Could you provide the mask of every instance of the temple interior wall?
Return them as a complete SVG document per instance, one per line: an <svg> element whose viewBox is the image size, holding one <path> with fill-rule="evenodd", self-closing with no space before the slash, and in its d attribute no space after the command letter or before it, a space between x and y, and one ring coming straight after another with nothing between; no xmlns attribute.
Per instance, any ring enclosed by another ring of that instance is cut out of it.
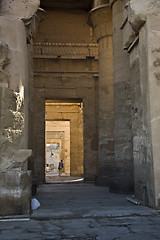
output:
<svg viewBox="0 0 160 240"><path fill-rule="evenodd" d="M36 36L35 41L43 42L47 42L68 43L96 43L96 40L92 30L87 23L88 17L88 12L84 10L64 9L49 9L45 8L46 11L44 19L39 26Z"/></svg>
<svg viewBox="0 0 160 240"><path fill-rule="evenodd" d="M158 151L157 144L159 142L158 124L159 109L157 106L159 95L156 91L158 88L158 82L159 65L157 52L159 48L158 26L156 16L151 16L153 14L153 10L158 3L154 3L151 9L149 1L144 1L140 7L138 2L131 1L129 6L125 9L125 15L127 18L126 9L128 8L128 17L129 21L123 24L123 32L124 36L128 36L125 40L123 37L123 45L125 48L128 44L127 50L129 54L130 64L131 99L132 107L132 126L133 148L134 170L134 190L136 198L141 200L146 205L160 207L158 198L159 194L159 188L156 183L159 178L157 173L158 169L157 162L158 164L157 155ZM155 14L156 15L156 10L154 10Z"/></svg>

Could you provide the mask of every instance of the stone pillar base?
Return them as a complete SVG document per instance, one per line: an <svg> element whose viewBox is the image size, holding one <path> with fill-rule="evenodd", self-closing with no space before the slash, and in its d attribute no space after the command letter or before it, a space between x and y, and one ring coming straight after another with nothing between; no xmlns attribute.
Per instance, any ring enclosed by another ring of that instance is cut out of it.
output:
<svg viewBox="0 0 160 240"><path fill-rule="evenodd" d="M109 188L109 179L111 179L107 176L97 176L96 179L96 185L101 186L108 186Z"/></svg>
<svg viewBox="0 0 160 240"><path fill-rule="evenodd" d="M6 171L0 172L0 205L1 203L0 212L0 216L22 215L26 215L30 214L31 193L31 173L32 172L28 171L8 170L10 171Z"/></svg>
<svg viewBox="0 0 160 240"><path fill-rule="evenodd" d="M110 178L109 186L110 192L115 193L122 193L126 194L135 192L134 191L134 188L132 179L131 178L130 182L128 178L124 176L125 177L119 177L118 176Z"/></svg>

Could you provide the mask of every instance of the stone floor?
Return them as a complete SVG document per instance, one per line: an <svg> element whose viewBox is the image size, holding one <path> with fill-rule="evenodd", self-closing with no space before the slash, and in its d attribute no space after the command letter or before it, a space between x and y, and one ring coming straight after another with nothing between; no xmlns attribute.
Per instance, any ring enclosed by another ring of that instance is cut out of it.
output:
<svg viewBox="0 0 160 240"><path fill-rule="evenodd" d="M35 197L41 202L41 207L33 212L30 219L26 218L22 219L0 219L0 239L5 240L20 240L18 239L27 240L29 239L46 240L52 239L57 240L107 240L152 240L160 239L160 221L159 212L140 205L135 205L127 201L126 199L129 195L122 195L110 193L106 187L99 187L92 184L79 183L44 184L39 187L37 196Z"/></svg>
<svg viewBox="0 0 160 240"><path fill-rule="evenodd" d="M84 182L84 178L80 177L72 176L68 176L63 173L62 174L60 177L59 174L51 174L53 173L49 174L50 173L46 174L46 183L69 183L80 182Z"/></svg>

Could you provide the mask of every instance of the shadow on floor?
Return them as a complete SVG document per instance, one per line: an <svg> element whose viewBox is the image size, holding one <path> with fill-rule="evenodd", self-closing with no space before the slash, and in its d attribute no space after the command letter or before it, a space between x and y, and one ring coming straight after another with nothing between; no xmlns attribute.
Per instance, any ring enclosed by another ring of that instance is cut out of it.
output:
<svg viewBox="0 0 160 240"><path fill-rule="evenodd" d="M139 205L135 205L127 201L127 197L131 196L124 194L118 194L110 193L108 188L104 187L97 186L93 184L88 184L83 182L75 183L76 184L62 183L60 184L55 182L54 184L44 184L39 186L37 195L36 197L39 201L41 205L38 209L33 212L31 216L32 219L40 219L44 220L51 219L58 219L81 218L85 218L92 217L94 218L130 216L145 216L158 215L157 211L151 209L147 207ZM71 181L78 180L76 179L71 179Z"/></svg>

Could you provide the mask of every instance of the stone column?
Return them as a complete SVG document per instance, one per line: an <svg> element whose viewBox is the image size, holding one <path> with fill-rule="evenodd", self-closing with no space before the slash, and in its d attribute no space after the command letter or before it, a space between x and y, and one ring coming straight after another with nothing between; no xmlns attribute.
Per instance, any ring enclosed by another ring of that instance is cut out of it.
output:
<svg viewBox="0 0 160 240"><path fill-rule="evenodd" d="M28 129L27 127L28 119L28 63L29 65L27 46L25 21L31 20L39 5L39 1L37 0L33 4L31 0L22 2L18 0L11 1L7 0L2 0L0 4L0 34L1 38L0 47L0 187L2 190L0 196L1 207L0 211L0 215L29 214L30 210L31 190L31 175L30 171L27 171L27 159L32 153L32 151L28 149Z"/></svg>
<svg viewBox="0 0 160 240"><path fill-rule="evenodd" d="M91 10L89 14L89 23L94 29L98 44L99 44L99 72L98 95L98 107L99 111L98 122L99 137L99 141L98 148L99 146L98 155L98 167L99 167L97 179L97 184L103 185L107 185L109 181L109 177L113 175L114 163L114 151L113 130L114 126L113 117L113 63L112 40L112 16L110 6L106 4L107 5L102 5Z"/></svg>
<svg viewBox="0 0 160 240"><path fill-rule="evenodd" d="M123 48L123 33L121 29L125 20L125 16L123 17L123 9L125 1L118 0L116 1L112 1L111 5L112 7L113 31L113 53L114 75L114 114L115 118L114 139L115 167L116 171L115 176L111 181L110 190L117 192L133 192L133 172L132 135L131 97L130 73L129 54Z"/></svg>

